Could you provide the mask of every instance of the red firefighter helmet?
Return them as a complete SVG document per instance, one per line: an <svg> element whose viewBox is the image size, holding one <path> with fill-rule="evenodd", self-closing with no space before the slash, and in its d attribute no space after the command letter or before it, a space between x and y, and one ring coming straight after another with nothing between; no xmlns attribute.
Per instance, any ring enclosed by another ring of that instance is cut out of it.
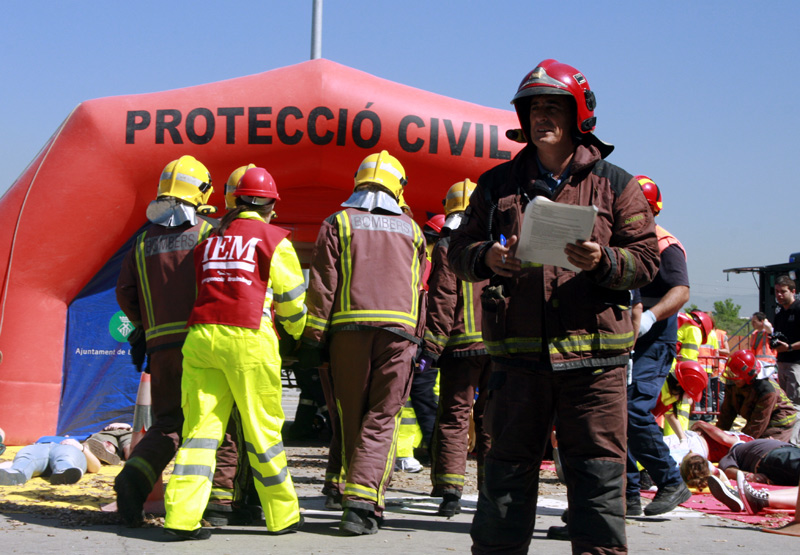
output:
<svg viewBox="0 0 800 555"><path fill-rule="evenodd" d="M675 374L679 384L683 389L695 402L699 402L708 384L709 379L708 374L702 366L696 361L690 360L680 362L676 365Z"/></svg>
<svg viewBox="0 0 800 555"><path fill-rule="evenodd" d="M690 316L694 321L700 328L703 334L703 343L706 343L713 329L713 323L710 316L706 313L699 310L695 310L690 312Z"/></svg>
<svg viewBox="0 0 800 555"><path fill-rule="evenodd" d="M662 196L658 187L652 179L644 175L639 175L634 178L639 182L646 199L651 208L654 216L659 214L663 206Z"/></svg>
<svg viewBox="0 0 800 555"><path fill-rule="evenodd" d="M733 353L728 359L724 375L726 379L737 381L743 381L748 384L752 383L759 371L760 365L753 351L749 350L740 350Z"/></svg>
<svg viewBox="0 0 800 555"><path fill-rule="evenodd" d="M242 176L236 189L233 194L237 197L241 197L245 201L251 204L258 205L263 205L268 204L273 200L280 200L275 182L272 176L266 169L259 167L255 167L246 170Z"/></svg>
<svg viewBox="0 0 800 555"><path fill-rule="evenodd" d="M423 230L424 232L428 232L430 230L434 231L436 235L440 234L445 222L445 214L436 214L429 219L425 224Z"/></svg>
<svg viewBox="0 0 800 555"><path fill-rule="evenodd" d="M548 94L569 95L575 100L577 109L577 129L580 134L587 134L594 130L596 123L594 112L596 105L595 95L590 89L588 82L584 75L574 67L559 62L553 59L548 59L539 63L536 68L527 74L519 85L518 90L512 100L526 135L530 138L529 127L529 97L533 95ZM519 101L526 98L525 102Z"/></svg>

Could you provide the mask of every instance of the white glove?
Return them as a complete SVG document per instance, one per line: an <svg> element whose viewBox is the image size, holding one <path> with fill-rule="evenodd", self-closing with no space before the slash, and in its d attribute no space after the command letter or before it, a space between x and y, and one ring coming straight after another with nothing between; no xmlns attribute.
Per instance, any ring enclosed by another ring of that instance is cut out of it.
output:
<svg viewBox="0 0 800 555"><path fill-rule="evenodd" d="M632 358L633 356L633 352L631 352L631 357L628 362L627 367L627 386L631 386L633 382L633 377L632 373L633 369L633 362Z"/></svg>
<svg viewBox="0 0 800 555"><path fill-rule="evenodd" d="M642 313L640 324L639 337L645 335L651 328L653 324L657 321L656 317L651 310L647 310Z"/></svg>

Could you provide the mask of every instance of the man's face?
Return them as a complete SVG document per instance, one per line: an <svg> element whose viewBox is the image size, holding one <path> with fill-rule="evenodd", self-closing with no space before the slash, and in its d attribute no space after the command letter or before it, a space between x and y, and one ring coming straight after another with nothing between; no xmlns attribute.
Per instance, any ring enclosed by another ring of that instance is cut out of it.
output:
<svg viewBox="0 0 800 555"><path fill-rule="evenodd" d="M785 285L776 285L775 290L775 295L777 303L784 308L788 307L794 302L795 298L795 292Z"/></svg>
<svg viewBox="0 0 800 555"><path fill-rule="evenodd" d="M530 108L530 129L532 142L538 148L557 146L566 143L572 144L572 139L570 131L575 124L571 98L564 95L536 95L532 97Z"/></svg>
<svg viewBox="0 0 800 555"><path fill-rule="evenodd" d="M764 325L763 321L759 320L756 316L752 316L751 319L751 324L755 331L760 331L762 330Z"/></svg>

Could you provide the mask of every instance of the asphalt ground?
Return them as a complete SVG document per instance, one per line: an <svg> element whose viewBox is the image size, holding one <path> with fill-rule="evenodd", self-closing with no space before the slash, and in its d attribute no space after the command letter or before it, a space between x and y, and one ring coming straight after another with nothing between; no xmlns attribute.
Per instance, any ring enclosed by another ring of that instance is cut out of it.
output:
<svg viewBox="0 0 800 555"><path fill-rule="evenodd" d="M51 486L47 480L36 477L24 486L0 487L0 553L63 553L76 554L117 553L190 553L194 554L299 553L343 554L362 553L469 553L471 543L469 532L477 497L473 485L462 500L463 512L449 519L435 515L440 500L428 497L427 468L417 475L397 474L387 494L387 511L385 526L373 536L344 537L337 531L341 512L324 510L324 498L320 492L324 471L325 449L316 445L287 445L290 464L305 521L301 532L279 536L267 536L263 527L235 527L215 528L210 539L205 541L175 541L162 532L163 518L150 515L143 528L130 529L123 525L115 513L103 513L99 507L114 500L113 478L121 467L105 467L97 475L88 475L73 486ZM739 553L796 553L800 548L800 538L765 533L757 527L679 507L674 511L658 517L635 517L626 521L630 553L734 554ZM570 553L570 543L546 539L548 527L561 525L560 516L566 506L566 493L552 472L543 470L536 524L530 553ZM287 389L285 403L288 419L292 418L296 392ZM7 461L13 457L11 450L0 458ZM474 476L475 468L472 460L467 473Z"/></svg>

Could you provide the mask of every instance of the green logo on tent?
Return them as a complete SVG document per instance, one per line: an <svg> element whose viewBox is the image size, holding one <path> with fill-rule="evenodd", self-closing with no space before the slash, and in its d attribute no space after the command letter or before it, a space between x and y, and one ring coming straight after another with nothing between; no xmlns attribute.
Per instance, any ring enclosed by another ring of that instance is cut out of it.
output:
<svg viewBox="0 0 800 555"><path fill-rule="evenodd" d="M123 311L119 311L113 315L109 322L109 332L114 339L119 342L126 342L128 336L134 329L134 327L126 316Z"/></svg>

